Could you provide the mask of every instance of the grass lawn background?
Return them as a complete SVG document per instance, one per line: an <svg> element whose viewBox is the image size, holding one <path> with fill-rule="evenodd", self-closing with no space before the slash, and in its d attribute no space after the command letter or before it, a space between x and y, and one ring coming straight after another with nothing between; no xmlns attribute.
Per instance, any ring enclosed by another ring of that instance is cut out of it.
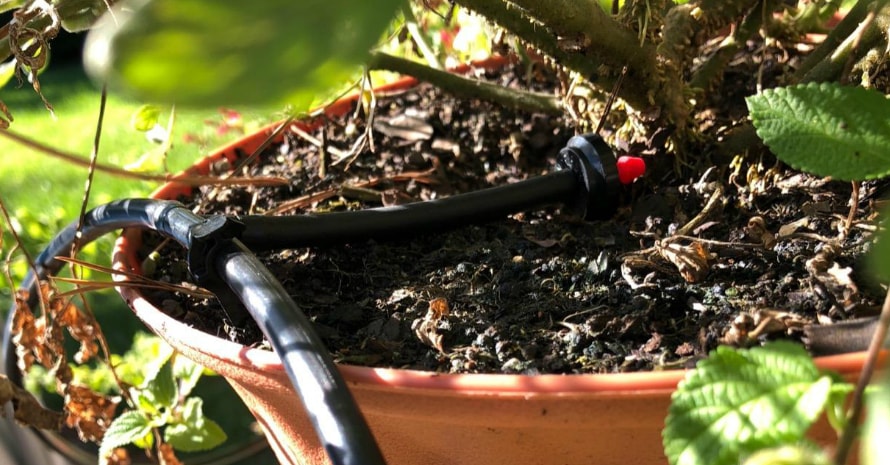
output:
<svg viewBox="0 0 890 465"><path fill-rule="evenodd" d="M13 216L19 234L23 235L29 253L36 255L55 233L77 217L82 200L87 170L23 147L0 136L0 195ZM100 89L85 76L79 64L54 65L40 77L43 93L55 108L55 117L44 108L43 103L27 82L17 88L15 81L0 90L0 97L15 117L9 130L87 159L91 151L99 111ZM178 172L215 148L240 136L242 132L234 130L219 135L211 122L223 122L219 109L185 110L177 108L168 165L172 172ZM131 117L143 103L110 94L107 101L98 159L103 163L123 166L136 160L157 146L131 127ZM253 419L222 378L209 377L201 382L198 394L203 400L208 417L219 422L230 436L229 446L251 438ZM130 347L134 332L145 329L113 290L90 293L91 306L114 352L120 354ZM97 171L88 205L92 207L115 199L147 196L158 184L120 178ZM81 252L81 258L105 265L109 263L114 235L108 235ZM248 130L276 119L275 109L238 109L242 114ZM11 287L4 273L0 273L0 315L4 320L11 304ZM3 233L2 251L4 259L14 243L6 225L0 222ZM26 268L22 259L13 262L14 279L20 279ZM161 124L165 125L171 108L162 107ZM107 276L93 275L90 279L109 280ZM185 136L203 141L184 143ZM273 460L267 452L264 459Z"/></svg>
<svg viewBox="0 0 890 465"><path fill-rule="evenodd" d="M76 218L82 199L87 170L24 147L5 138L0 138L0 195L18 224L16 229L24 235L28 253L37 254L48 240L66 224ZM0 90L0 98L15 116L9 131L38 140L45 144L88 159L91 151L99 111L100 91L84 74L79 64L52 66L40 78L43 93L53 106L55 115L51 115L28 83L18 87L14 81ZM173 146L167 160L171 172L179 172L216 147L241 135L240 131L234 129L219 135L214 124L224 121L218 109L186 110L177 108L172 136ZM98 158L102 163L123 166L137 160L145 153L159 147L131 127L131 117L144 102L137 102L111 94L107 101ZM89 204L92 207L115 199L146 196L158 185L96 172ZM274 109L240 109L248 131L277 117ZM113 238L109 235L84 251L83 258L107 264ZM11 288L3 275L0 279L0 315L5 314L9 307ZM14 244L4 224L3 251L5 255ZM17 278L25 271L24 262L18 259L12 267ZM161 125L165 125L171 108L162 107ZM106 305L115 299L102 298Z"/></svg>

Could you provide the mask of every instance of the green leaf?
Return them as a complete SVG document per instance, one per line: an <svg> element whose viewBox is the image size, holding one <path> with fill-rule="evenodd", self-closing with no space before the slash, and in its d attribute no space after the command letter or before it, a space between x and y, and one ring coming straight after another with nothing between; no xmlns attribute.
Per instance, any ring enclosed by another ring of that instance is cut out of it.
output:
<svg viewBox="0 0 890 465"><path fill-rule="evenodd" d="M882 228L875 239L871 251L867 256L867 260L879 280L890 280L890 230L888 230L890 223L887 219L890 212L887 208L883 210L881 217L885 219L881 223Z"/></svg>
<svg viewBox="0 0 890 465"><path fill-rule="evenodd" d="M804 445L786 445L778 447L760 450L746 459L742 465L830 465L831 462L825 452L816 447L808 447Z"/></svg>
<svg viewBox="0 0 890 465"><path fill-rule="evenodd" d="M179 386L180 396L185 397L189 395L196 385L204 373L205 368L199 365L185 357L179 356L174 359L173 371L175 379L180 380Z"/></svg>
<svg viewBox="0 0 890 465"><path fill-rule="evenodd" d="M142 132L146 132L152 129L156 125L158 124L161 109L155 105L146 104L137 109L131 117L131 126L136 130Z"/></svg>
<svg viewBox="0 0 890 465"><path fill-rule="evenodd" d="M887 432L890 427L890 371L884 370L880 380L866 392L866 400L868 407L868 414L865 419L862 442L862 465L879 465L887 462L887 457L890 457L890 445L887 441Z"/></svg>
<svg viewBox="0 0 890 465"><path fill-rule="evenodd" d="M164 432L166 440L174 449L186 452L193 452L211 449L223 443L227 438L226 434L217 423L205 417L202 410L202 400L198 398L190 398L186 401L181 422L168 425Z"/></svg>
<svg viewBox="0 0 890 465"><path fill-rule="evenodd" d="M0 64L0 88L4 87L12 78L15 74L15 72L17 65L17 60L13 58L13 59L7 62Z"/></svg>
<svg viewBox="0 0 890 465"><path fill-rule="evenodd" d="M866 416L863 439L861 445L862 465L877 465L884 464L890 456L890 444L887 440L887 432L890 428L890 371L885 370L879 382L874 389L867 391L867 403L870 414Z"/></svg>
<svg viewBox="0 0 890 465"><path fill-rule="evenodd" d="M106 463L103 459L108 457L112 453L115 448L121 447L138 441L142 441L145 436L151 433L151 426L147 418L140 412L135 410L125 412L116 418L109 426L105 433L100 446L99 455L99 465Z"/></svg>
<svg viewBox="0 0 890 465"><path fill-rule="evenodd" d="M165 407L169 408L176 404L178 397L177 387L173 374L172 363L169 358L168 361L163 364L158 371L146 379L146 384L143 389L146 396L156 407Z"/></svg>
<svg viewBox="0 0 890 465"><path fill-rule="evenodd" d="M89 29L103 13L107 11L108 0L66 0L55 2L56 11L60 18L62 27L69 32L81 32Z"/></svg>
<svg viewBox="0 0 890 465"><path fill-rule="evenodd" d="M748 350L737 350L727 347L719 347L686 376L673 395L663 435L665 452L671 465L721 465L738 464L742 455L760 449L800 440L824 407L832 387L832 377L821 374L805 350L797 344L781 341Z"/></svg>
<svg viewBox="0 0 890 465"><path fill-rule="evenodd" d="M302 111L317 96L343 83L356 73L404 0L270 0L259 2L246 2L239 0L142 0L128 3L132 12L116 11L113 19L107 16L90 32L85 49L85 61L88 71L99 80L108 79L109 85L133 94L145 101L170 102L185 105L212 106L245 104L290 103Z"/></svg>
<svg viewBox="0 0 890 465"><path fill-rule="evenodd" d="M890 102L882 93L858 87L846 87L833 83L811 83L804 85L771 89L746 99L752 120L758 135L779 159L798 169L819 175L842 180L857 180L878 178L890 174Z"/></svg>

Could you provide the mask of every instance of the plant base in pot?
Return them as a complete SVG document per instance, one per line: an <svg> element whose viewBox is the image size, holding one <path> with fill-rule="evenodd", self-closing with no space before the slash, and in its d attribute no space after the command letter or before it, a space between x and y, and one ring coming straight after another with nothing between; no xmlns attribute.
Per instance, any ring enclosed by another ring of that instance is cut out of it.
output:
<svg viewBox="0 0 890 465"><path fill-rule="evenodd" d="M341 370L389 464L439 463L538 463L665 464L660 437L671 394L685 373L681 370L639 373L579 374L528 374L540 366L523 364L518 355L495 361L499 367L510 364L527 374L449 374L450 366L467 370L469 358L451 358L445 350L426 347L427 356L417 363L417 367L433 365L439 372L341 365ZM282 464L327 464L326 452L322 449L275 353L236 343L214 335L230 332L223 324L212 334L197 329L170 316L135 289L121 286L121 295L147 325L186 356L225 376L260 422ZM231 165L260 145L273 130L269 128L212 155L194 168L205 173L224 158ZM140 231L130 230L123 235L116 248L115 266L130 271L140 270L143 257L138 255L144 237ZM570 253L558 240L567 238L534 237L536 222L528 222L527 248L514 250L517 263L545 248L559 247L559 253ZM853 378L862 364L862 354L819 358L820 366ZM568 316L586 316L583 309L562 310L556 323L566 327L565 337L572 337L582 325ZM154 194L158 198L175 199L192 193L185 186L170 184ZM411 308L399 309L401 326L410 312L424 313L417 303L438 296L427 293L415 298ZM351 111L356 98L340 101L329 109L329 118ZM823 421L814 428L813 437L828 443L834 434ZM450 301L467 303L482 297L466 290L448 295ZM393 347L380 334L367 341L384 346L383 352L395 359ZM407 115L412 134L424 134L426 127L415 116ZM612 359L611 371L626 371L628 357ZM456 155L430 157L454 162L458 158L484 155L462 152ZM571 363L590 367L602 366L579 356ZM536 146L536 142L518 137L518 146ZM421 185L431 179L417 176L407 182ZM449 347L469 347L474 341L459 341ZM524 151L519 150L511 163L522 163ZM560 373L572 373L578 366L566 364ZM535 328L545 324L549 313L543 312ZM647 298L637 298L626 303L647 304ZM340 350L336 356L349 361L350 354ZM431 162L430 174L444 165ZM596 320L580 318L584 325L595 324ZM379 323L385 327L390 320L381 315ZM301 132L314 130L306 124L300 128ZM482 358L473 361L477 366L487 362ZM520 355L522 347L509 349ZM642 348L635 355L644 356Z"/></svg>

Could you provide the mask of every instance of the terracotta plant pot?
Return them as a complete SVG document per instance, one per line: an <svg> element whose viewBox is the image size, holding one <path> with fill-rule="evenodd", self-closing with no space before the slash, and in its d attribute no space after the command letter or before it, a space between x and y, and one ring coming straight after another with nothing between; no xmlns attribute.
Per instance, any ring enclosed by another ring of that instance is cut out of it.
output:
<svg viewBox="0 0 890 465"><path fill-rule="evenodd" d="M437 464L532 464L665 465L661 435L672 392L685 373L681 371L617 374L571 375L541 375L537 376L485 374L457 375L343 365L339 366L389 465ZM144 299L136 288L121 287L118 291L144 323L184 355L226 377L257 418L282 464L330 464L275 352L246 347L194 329L170 317ZM213 153L192 168L192 173L207 173L214 162L253 151L272 133L273 125ZM140 269L136 253L141 244L140 230L126 231L115 245L115 267L133 272ZM854 380L865 358L863 353L818 358L819 367L836 371ZM155 192L153 198L170 199L191 192L189 187L170 183ZM824 420L814 427L810 437L831 445L837 437ZM351 110L357 97L352 96L327 108L330 115L339 115ZM393 85L397 87L411 86L416 82L408 79Z"/></svg>

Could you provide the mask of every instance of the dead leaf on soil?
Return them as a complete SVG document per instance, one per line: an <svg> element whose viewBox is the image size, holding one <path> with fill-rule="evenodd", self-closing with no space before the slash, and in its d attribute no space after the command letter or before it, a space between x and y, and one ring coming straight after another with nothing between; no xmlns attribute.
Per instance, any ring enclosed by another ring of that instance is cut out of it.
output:
<svg viewBox="0 0 890 465"><path fill-rule="evenodd" d="M709 273L709 262L710 256L701 242L694 242L687 246L682 245L675 242L665 244L657 242L656 247L661 256L676 266L682 277L689 283L694 283L703 279Z"/></svg>
<svg viewBox="0 0 890 465"><path fill-rule="evenodd" d="M766 227L764 219L759 216L752 216L749 220L744 230L747 236L756 241L762 244L765 249L770 250L774 248L777 242L775 236Z"/></svg>
<svg viewBox="0 0 890 465"><path fill-rule="evenodd" d="M787 237L795 233L801 228L805 228L809 226L810 221L809 217L805 217L792 222L781 226L778 231L778 237L783 238Z"/></svg>
<svg viewBox="0 0 890 465"><path fill-rule="evenodd" d="M443 345L444 335L439 332L439 324L450 312L449 304L445 298L437 298L429 301L429 308L424 318L415 320L412 325L412 328L421 342L440 351L441 353L445 353Z"/></svg>
<svg viewBox="0 0 890 465"><path fill-rule="evenodd" d="M380 117L375 120L373 125L375 130L389 137L400 138L412 142L428 140L433 136L434 129L425 119L418 115L405 113L386 120Z"/></svg>
<svg viewBox="0 0 890 465"><path fill-rule="evenodd" d="M793 330L800 329L809 323L799 315L781 310L769 308L760 308L738 315L724 335L721 343L737 346L748 346L762 336L780 333L786 334Z"/></svg>
<svg viewBox="0 0 890 465"><path fill-rule="evenodd" d="M855 285L849 275L852 273L852 267L847 267L841 268L837 262L834 262L830 268L826 272L827 275L831 276L838 285L846 287L854 288Z"/></svg>

